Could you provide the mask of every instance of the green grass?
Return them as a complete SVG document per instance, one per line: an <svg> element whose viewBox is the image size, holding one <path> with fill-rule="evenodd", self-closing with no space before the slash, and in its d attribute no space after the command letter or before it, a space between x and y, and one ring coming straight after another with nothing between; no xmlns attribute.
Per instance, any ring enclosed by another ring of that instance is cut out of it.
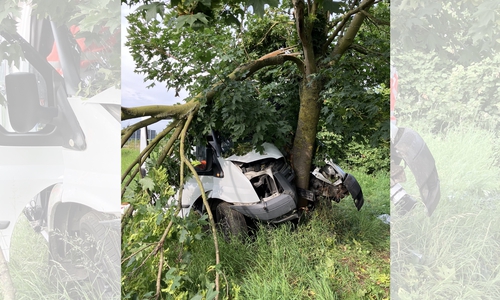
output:
<svg viewBox="0 0 500 300"><path fill-rule="evenodd" d="M365 197L365 205L359 213L354 206L351 198L345 198L338 204L325 201L305 217L295 229L289 222L274 228L262 224L253 239L244 243L237 241L227 243L222 239L220 247L222 269L224 286L223 295L229 294L234 299L327 299L388 299L390 279L389 263L389 227L376 218L379 214L389 213L388 192L388 176L384 174L367 175L357 172L352 172L362 186ZM215 254L211 239L207 237L198 243L188 270L188 275L193 281L191 290L203 289L207 274L206 266L213 265ZM207 277L213 281L213 271Z"/></svg>
<svg viewBox="0 0 500 300"><path fill-rule="evenodd" d="M17 291L17 295L18 299L38 299L43 298L43 295L49 295L54 294L47 279L47 275L49 271L48 260L48 245L44 238L40 235L35 233L29 224L27 219L22 214L16 224L12 238L10 256L9 268L13 283Z"/></svg>
<svg viewBox="0 0 500 300"><path fill-rule="evenodd" d="M130 142L126 144L125 145L121 151L122 156L121 159L121 169L122 173L126 170L135 159L139 153L138 143Z"/></svg>
<svg viewBox="0 0 500 300"><path fill-rule="evenodd" d="M380 214L389 213L388 190L389 178L387 174L381 172L369 175L355 169L352 173L362 185L366 203L358 213L350 197L343 199L340 204L324 201L313 211L307 214L296 228L289 223L272 228L262 224L252 240L242 243L237 241L227 242L220 238L222 299L228 294L235 299L389 299L389 227L376 218ZM16 228L11 268L15 284L19 292L19 299L56 299L71 292L64 287L59 289L49 284L48 250L46 244L40 236L34 232L24 218ZM206 269L214 263L215 251L209 235L197 242L186 275L191 279L188 288L194 292L206 288L206 280L213 281L214 272ZM122 167L137 154L136 150L124 148L122 152ZM81 299L91 298L82 294Z"/></svg>
<svg viewBox="0 0 500 300"><path fill-rule="evenodd" d="M34 231L25 216L21 215L16 223L14 232L12 237L9 266L9 270L16 292L16 299L101 299L105 299L105 296L102 297L94 293L95 289L89 280L73 281L67 281L68 274L58 263L49 261L49 253L48 244L42 236ZM97 269L96 265L91 265L92 271ZM0 292L0 300L2 296Z"/></svg>
<svg viewBox="0 0 500 300"><path fill-rule="evenodd" d="M26 218L22 214L17 222L12 238L9 267L11 277L16 290L16 299L68 299L75 295L72 287L63 285L59 276L55 275L56 267L49 265L49 253L48 244L42 236L34 231Z"/></svg>
<svg viewBox="0 0 500 300"><path fill-rule="evenodd" d="M124 146L121 150L121 156L122 154L121 161L121 174L123 174L126 169L130 166L137 157L139 154L138 143L130 142Z"/></svg>
<svg viewBox="0 0 500 300"><path fill-rule="evenodd" d="M391 288L395 299L500 299L500 219L498 215L500 211L500 196L498 192L500 185L500 169L498 165L498 152L494 149L499 140L494 133L479 129L470 124L469 126L459 126L443 134L433 135L420 128L416 128L421 134L434 155L441 184L441 200L432 217L427 217L421 204L410 214L403 217L393 217L391 231L391 263L392 279ZM407 188L418 194L413 181L409 180Z"/></svg>

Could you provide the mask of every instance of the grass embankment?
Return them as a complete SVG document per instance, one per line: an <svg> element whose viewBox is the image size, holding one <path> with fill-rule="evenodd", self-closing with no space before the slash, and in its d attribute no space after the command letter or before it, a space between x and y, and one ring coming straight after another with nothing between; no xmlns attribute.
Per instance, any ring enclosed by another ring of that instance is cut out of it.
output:
<svg viewBox="0 0 500 300"><path fill-rule="evenodd" d="M229 293L235 300L237 295L243 299L388 299L390 279L389 258L389 226L377 219L378 214L389 213L389 179L387 174L381 173L366 176L363 172L352 172L362 186L365 197L365 205L358 213L350 197L342 200L340 204L325 202L303 219L297 228L292 228L290 223L273 228L261 225L252 242L221 242L220 248L223 277L229 284L229 291L225 290L221 294ZM198 279L193 282L193 291L203 286L207 271L206 266L213 265L214 248L209 237L199 241L187 274L191 278Z"/></svg>
<svg viewBox="0 0 500 300"><path fill-rule="evenodd" d="M296 229L289 223L273 228L262 225L251 241L245 243L220 241L222 280L227 281L228 290L221 290L223 300L227 292L234 299L316 299L385 299L389 297L390 272L389 267L389 226L376 219L378 215L389 212L388 175L384 173L367 175L362 171L352 172L362 186L365 198L365 204L360 212L356 211L351 198L344 198L340 204L325 202L303 219ZM32 242L42 237L33 232L25 218L16 229L16 235L11 263L11 268L20 299L47 299L59 297L66 292L65 287L60 291L55 291L53 285L48 284L47 247L43 241ZM190 290L196 291L205 286L206 279L213 280L214 271L207 272L206 267L213 265L215 255L212 241L209 235L196 244L187 274L192 280ZM127 166L139 151L125 147L122 151L122 169Z"/></svg>
<svg viewBox="0 0 500 300"><path fill-rule="evenodd" d="M395 299L500 299L500 218L498 218L500 199L498 191L500 186L500 175L498 147L500 141L494 132L490 132L468 125L450 129L445 133L433 134L425 130L424 126L415 129L420 133L428 145L435 159L441 185L441 200L433 215L429 217L425 214L421 204L410 214L403 217L392 219L391 236L391 269L392 273L391 294ZM414 185L414 179L409 178L406 188L414 195L419 195Z"/></svg>

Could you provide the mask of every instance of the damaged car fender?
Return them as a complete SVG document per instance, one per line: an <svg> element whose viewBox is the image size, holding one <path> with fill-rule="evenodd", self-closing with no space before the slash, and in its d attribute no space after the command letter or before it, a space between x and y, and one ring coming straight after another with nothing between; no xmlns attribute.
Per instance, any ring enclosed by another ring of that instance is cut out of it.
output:
<svg viewBox="0 0 500 300"><path fill-rule="evenodd" d="M349 194L352 196L356 208L359 212L364 203L364 199L362 190L356 179L351 175L345 172L337 165L330 160L327 160L325 166L321 167L316 167L311 173L310 188L315 195L331 198L335 201L338 202Z"/></svg>

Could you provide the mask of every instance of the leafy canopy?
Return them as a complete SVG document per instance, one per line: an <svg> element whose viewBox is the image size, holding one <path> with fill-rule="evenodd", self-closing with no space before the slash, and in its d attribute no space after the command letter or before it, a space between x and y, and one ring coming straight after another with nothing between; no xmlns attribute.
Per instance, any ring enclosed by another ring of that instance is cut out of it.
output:
<svg viewBox="0 0 500 300"><path fill-rule="evenodd" d="M179 90L186 89L192 96L213 89L216 84L223 82L224 86L216 89L217 95L212 103L203 102L192 130L200 138L210 129L215 129L237 142L247 141L257 145L268 140L280 146L290 145L297 122L299 103L299 86L303 76L294 64L290 62L262 70L243 82L230 82L227 77L240 65L282 48L301 56L301 43L296 31L291 3L268 3L261 16L251 13L253 2L228 2L223 5L217 2L173 2L169 3L146 1L127 17L130 24L127 44L136 63L136 72L143 74L152 87L159 81L169 89ZM344 12L349 9L348 2L325 2L320 6L322 11L314 22L313 34L318 64L322 70L318 78L325 82L326 90L321 94L323 129L343 134L342 143L347 144L354 137L363 142L369 141L375 144L387 140L388 114L386 107L388 79L389 32L376 22L365 22L356 40L356 48L349 49L338 64L332 64L332 59L329 55L333 50L333 45L324 48L333 23L338 21L338 14L331 14L326 9L336 12ZM387 3L378 3L371 12L374 17L387 20L390 14ZM189 20L183 17L189 12ZM126 4L137 4L129 0ZM210 9L200 10L209 5Z"/></svg>

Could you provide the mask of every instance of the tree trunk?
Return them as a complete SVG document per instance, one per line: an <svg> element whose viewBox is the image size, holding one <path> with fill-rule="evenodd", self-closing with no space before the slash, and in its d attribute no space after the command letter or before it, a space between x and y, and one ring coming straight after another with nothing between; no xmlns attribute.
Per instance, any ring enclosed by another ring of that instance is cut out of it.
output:
<svg viewBox="0 0 500 300"><path fill-rule="evenodd" d="M323 88L322 80L318 76L318 67L313 49L312 34L312 19L315 15L317 9L318 1L307 2L308 8L306 17L306 2L303 0L293 0L296 25L297 32L302 44L304 56L304 64L305 76L301 85L300 94L300 106L298 122L292 152L292 162L294 170L296 174L296 184L298 188L308 189L316 136L321 106L319 99L320 92ZM354 39L361 27L366 15L362 13L357 13L354 17L349 26L334 48L331 55L334 59L332 64L338 61L349 47L353 44ZM367 10L373 5L374 0L363 0L359 6ZM307 206L307 199L299 198L298 205L299 209Z"/></svg>
<svg viewBox="0 0 500 300"><path fill-rule="evenodd" d="M317 73L317 66L315 56L313 49L312 34L313 23L311 17L307 17L305 8L307 4L302 0L293 0L297 33L301 41L304 55L305 76L302 81L300 89L300 105L298 121L292 152L292 162L296 177L296 184L298 188L308 189L311 165L314 152L314 148L320 111L319 94L322 88L321 80L318 80ZM318 2L314 1L307 13L314 17ZM307 200L299 197L298 206L299 209L307 206Z"/></svg>
<svg viewBox="0 0 500 300"><path fill-rule="evenodd" d="M297 127L292 152L293 167L296 174L296 184L298 188L308 189L312 159L314 152L314 147L319 119L320 110L321 106L319 102L319 95L322 88L320 80L312 80L309 82L304 78L300 91L300 108ZM307 200L299 198L298 207L301 208L307 206Z"/></svg>
<svg viewBox="0 0 500 300"><path fill-rule="evenodd" d="M15 300L15 289L12 282L9 271L7 262L3 254L3 252L0 248L0 290L2 291L4 300Z"/></svg>

